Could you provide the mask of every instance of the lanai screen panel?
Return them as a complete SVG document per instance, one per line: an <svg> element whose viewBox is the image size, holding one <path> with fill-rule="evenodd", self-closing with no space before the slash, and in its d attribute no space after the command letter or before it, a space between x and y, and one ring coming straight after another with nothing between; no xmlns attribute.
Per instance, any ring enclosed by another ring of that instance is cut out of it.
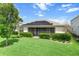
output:
<svg viewBox="0 0 79 59"><path fill-rule="evenodd" d="M29 32L34 33L32 34L36 36L39 35L39 33L54 33L55 32L55 28L28 28Z"/></svg>

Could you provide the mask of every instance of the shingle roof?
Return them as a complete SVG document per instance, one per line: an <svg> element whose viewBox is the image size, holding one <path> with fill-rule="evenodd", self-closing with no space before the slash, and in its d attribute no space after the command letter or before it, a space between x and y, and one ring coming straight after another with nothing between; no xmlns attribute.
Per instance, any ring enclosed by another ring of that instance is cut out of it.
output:
<svg viewBox="0 0 79 59"><path fill-rule="evenodd" d="M24 24L22 25L59 25L57 26L61 25L63 25L57 22L44 20L39 20L41 21L36 21Z"/></svg>
<svg viewBox="0 0 79 59"><path fill-rule="evenodd" d="M37 21L25 24L23 25L51 25L54 24L47 21L43 21L45 20L41 21Z"/></svg>

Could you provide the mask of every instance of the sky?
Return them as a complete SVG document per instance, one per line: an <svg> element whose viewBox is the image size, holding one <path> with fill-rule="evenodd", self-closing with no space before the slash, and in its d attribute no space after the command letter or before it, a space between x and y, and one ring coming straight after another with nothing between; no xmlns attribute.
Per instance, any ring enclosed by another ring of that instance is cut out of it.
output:
<svg viewBox="0 0 79 59"><path fill-rule="evenodd" d="M79 15L79 3L15 3L14 6L18 9L19 13L19 16L23 19L23 23L26 23L34 21L43 20L54 21L62 23L69 22L76 16Z"/></svg>

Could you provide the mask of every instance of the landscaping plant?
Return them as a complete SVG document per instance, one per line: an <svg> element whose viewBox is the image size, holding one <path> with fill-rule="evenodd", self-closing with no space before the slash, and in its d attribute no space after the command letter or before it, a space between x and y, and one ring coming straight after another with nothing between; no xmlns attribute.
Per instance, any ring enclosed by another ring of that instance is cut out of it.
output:
<svg viewBox="0 0 79 59"><path fill-rule="evenodd" d="M40 33L39 36L40 38L45 39L50 39L50 34L48 33Z"/></svg>
<svg viewBox="0 0 79 59"><path fill-rule="evenodd" d="M21 32L20 35L22 37L33 37L33 34L30 32Z"/></svg>
<svg viewBox="0 0 79 59"><path fill-rule="evenodd" d="M9 3L5 4L0 3L0 36L4 38L6 38L6 47L8 44L8 40L12 33L15 29L16 25L19 21L20 17L17 15L19 14L17 9L15 8L13 4Z"/></svg>
<svg viewBox="0 0 79 59"><path fill-rule="evenodd" d="M52 34L52 40L56 40L65 42L66 41L70 41L71 39L71 35L70 35L67 33L55 33L57 34Z"/></svg>

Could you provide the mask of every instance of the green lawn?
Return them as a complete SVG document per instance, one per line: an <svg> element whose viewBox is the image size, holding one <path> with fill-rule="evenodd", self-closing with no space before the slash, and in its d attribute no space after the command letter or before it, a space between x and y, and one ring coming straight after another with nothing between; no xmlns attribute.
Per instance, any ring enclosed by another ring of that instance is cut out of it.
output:
<svg viewBox="0 0 79 59"><path fill-rule="evenodd" d="M28 38L20 38L18 42L16 42L13 44L9 46L5 47L0 47L0 55L5 56L67 56L74 55L72 56L79 55L79 48L78 44L72 43L74 42L69 43L65 43L67 44L58 42L51 40L42 39ZM2 39L1 40L2 42Z"/></svg>

